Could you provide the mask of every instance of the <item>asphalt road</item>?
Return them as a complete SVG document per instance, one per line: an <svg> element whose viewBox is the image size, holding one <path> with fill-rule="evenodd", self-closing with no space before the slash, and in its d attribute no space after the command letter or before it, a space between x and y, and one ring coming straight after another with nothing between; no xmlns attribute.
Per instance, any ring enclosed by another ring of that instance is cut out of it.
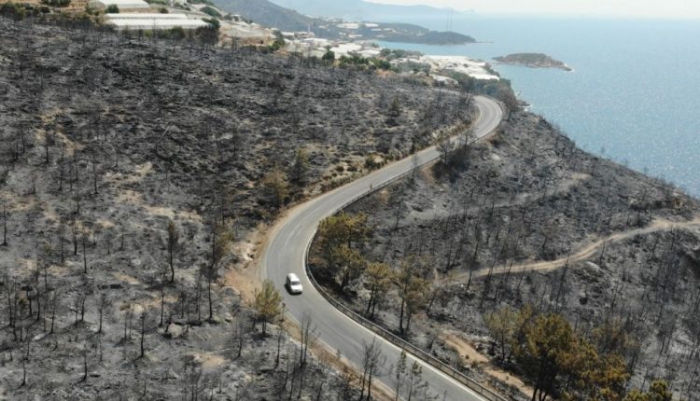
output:
<svg viewBox="0 0 700 401"><path fill-rule="evenodd" d="M311 314L319 336L319 341L335 352L339 351L341 355L356 366L362 366L362 342L371 343L375 336L381 343L382 350L387 359L387 367L396 363L401 350L355 322L327 302L308 280L305 267L305 254L320 222L347 204L387 182L409 171L414 167L437 159L441 155L435 148L431 147L403 160L398 161L355 181L296 207L274 228L262 257L262 275L272 280L283 296L288 312L288 317L299 322L306 311ZM423 365L423 378L430 384L430 391L445 400L474 401L483 399L469 389L428 365ZM503 116L500 105L490 98L478 96L473 100L479 111L479 115L474 127L475 138L480 138L492 132L499 124ZM295 272L302 281L304 292L300 295L290 295L284 287L286 275ZM389 388L394 388L393 374L383 376L378 379ZM409 356L409 368L414 361Z"/></svg>

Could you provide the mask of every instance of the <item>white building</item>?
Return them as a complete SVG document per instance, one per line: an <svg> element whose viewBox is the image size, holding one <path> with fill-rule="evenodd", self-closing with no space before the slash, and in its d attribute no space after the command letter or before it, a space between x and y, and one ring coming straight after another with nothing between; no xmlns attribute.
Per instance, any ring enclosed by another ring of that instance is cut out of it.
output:
<svg viewBox="0 0 700 401"><path fill-rule="evenodd" d="M142 19L151 20L155 19L162 20L179 20L188 19L187 14L175 14L171 13L167 14L155 13L121 13L117 14L106 14L105 17L109 20L113 21L118 20L127 20Z"/></svg>
<svg viewBox="0 0 700 401"><path fill-rule="evenodd" d="M201 19L189 18L184 14L157 14L123 13L117 14L106 14L106 24L114 27L120 30L126 29L133 30L168 30L176 27L180 27L184 29L194 29L206 27L210 25Z"/></svg>
<svg viewBox="0 0 700 401"><path fill-rule="evenodd" d="M116 5L120 10L139 9L146 9L150 8L150 5L144 1L140 0L92 0L89 4L96 9L103 10L112 5Z"/></svg>

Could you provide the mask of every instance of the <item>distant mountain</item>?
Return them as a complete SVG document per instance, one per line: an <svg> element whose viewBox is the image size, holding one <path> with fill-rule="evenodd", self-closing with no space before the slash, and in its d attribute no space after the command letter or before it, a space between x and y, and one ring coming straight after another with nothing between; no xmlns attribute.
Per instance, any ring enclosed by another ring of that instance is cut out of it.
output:
<svg viewBox="0 0 700 401"><path fill-rule="evenodd" d="M406 6L371 3L363 0L344 0L340 1L320 0L270 0L276 4L315 17L338 18L355 21L365 21L398 22L403 19L416 18L442 18L459 12L451 9L426 6Z"/></svg>
<svg viewBox="0 0 700 401"><path fill-rule="evenodd" d="M309 29L318 37L329 39L353 39L380 40L394 42L434 44L440 45L474 43L474 39L468 36L451 32L435 32L419 26L410 24L381 23L369 24L357 24L353 27L344 26L337 21L303 15L298 12L273 3L267 0L214 0L215 4L224 10L240 15L262 25L284 31L305 31ZM310 6L315 0L289 0L293 1L306 1ZM347 0L351 3L358 0Z"/></svg>
<svg viewBox="0 0 700 401"><path fill-rule="evenodd" d="M303 15L293 10L282 7L265 0L214 0L215 4L225 10L234 13L239 14L248 19L265 26L277 28L283 31L306 31L309 25L315 25L317 20Z"/></svg>

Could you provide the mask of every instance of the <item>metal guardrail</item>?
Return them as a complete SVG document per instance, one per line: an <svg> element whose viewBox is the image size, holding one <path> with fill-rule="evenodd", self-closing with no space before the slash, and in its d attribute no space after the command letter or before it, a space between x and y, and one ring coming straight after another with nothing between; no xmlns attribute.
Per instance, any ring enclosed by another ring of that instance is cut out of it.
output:
<svg viewBox="0 0 700 401"><path fill-rule="evenodd" d="M427 352L422 349L399 337L375 323L370 321L345 305L338 301L325 291L317 282L307 263L306 268L307 275L314 286L324 298L336 308L355 321L367 329L389 341L403 350L405 350L413 356L459 382L486 399L490 401L508 401L508 399L499 395L456 369L444 363ZM308 252L313 241L316 237L316 232L307 247L307 252L306 256L308 259Z"/></svg>
<svg viewBox="0 0 700 401"><path fill-rule="evenodd" d="M407 351L413 356L464 385L489 401L508 401L508 399L496 393L454 368L446 364L427 352L390 332L390 331L367 319L334 298L317 282L309 266L308 261L311 247L318 234L317 229L305 249L305 270L312 284L323 297L336 308L362 326L392 343L396 346ZM352 204L400 180L429 164L435 162L438 158L433 158L413 167L412 169L374 187L370 187L368 191L352 199L335 210L334 215L340 212ZM471 140L470 144L489 136L499 128L500 124L493 130L484 136ZM499 101L499 105L503 110L503 106ZM457 141L454 137L451 141Z"/></svg>

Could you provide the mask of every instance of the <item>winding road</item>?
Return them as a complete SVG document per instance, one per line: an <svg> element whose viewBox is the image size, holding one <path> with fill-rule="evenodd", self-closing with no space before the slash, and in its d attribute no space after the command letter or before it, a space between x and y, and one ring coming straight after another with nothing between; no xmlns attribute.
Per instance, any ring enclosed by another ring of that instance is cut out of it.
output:
<svg viewBox="0 0 700 401"><path fill-rule="evenodd" d="M391 164L351 183L327 193L294 208L273 228L261 259L261 274L272 281L283 296L288 313L288 318L300 322L305 312L311 315L318 334L318 341L328 347L334 354L338 352L356 367L361 366L362 360L363 341L369 344L376 337L387 360L386 366L395 364L400 355L400 349L354 321L333 306L314 288L306 273L306 253L320 222L348 204L388 182L410 171L414 168L436 160L440 155L434 146L409 157ZM475 401L484 399L468 388L446 375L428 365L423 363L423 379L428 382L432 393L439 395L441 399L453 401ZM503 117L502 109L495 100L477 95L473 100L480 113L473 129L477 140L489 134L497 128ZM289 295L284 286L287 273L296 273L301 279L304 289L303 295ZM384 375L378 379L389 389L394 389L394 375ZM408 367L415 360L409 355Z"/></svg>

